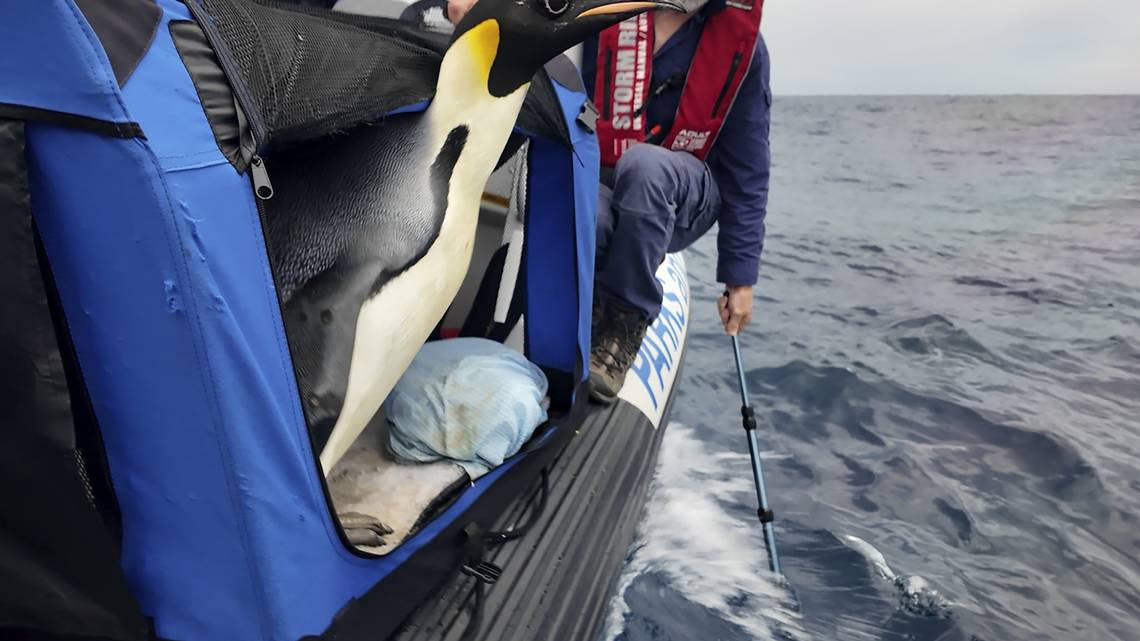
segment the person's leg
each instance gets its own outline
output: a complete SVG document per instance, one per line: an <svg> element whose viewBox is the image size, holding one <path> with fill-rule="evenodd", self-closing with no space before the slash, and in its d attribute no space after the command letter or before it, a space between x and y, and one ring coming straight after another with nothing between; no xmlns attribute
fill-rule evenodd
<svg viewBox="0 0 1140 641"><path fill-rule="evenodd" d="M592 397L607 404L615 399L634 360L648 326L661 310L662 290L655 274L668 251L679 251L693 242L713 224L719 204L719 193L709 171L703 162L686 153L669 151L652 145L637 145L624 154L617 167L612 195L604 194L599 200L598 255L595 288L594 336L590 361Z"/></svg>
<svg viewBox="0 0 1140 641"><path fill-rule="evenodd" d="M655 319L660 309L662 291L655 274L668 251L679 251L693 242L715 222L719 199L717 187L706 165L690 154L668 150L643 143L632 148L623 155L616 168L615 182L608 211L599 213L599 221L605 218L605 239L600 231L598 239L604 243L604 256L600 247L596 286L603 297L638 311L649 321Z"/></svg>
<svg viewBox="0 0 1140 641"><path fill-rule="evenodd" d="M595 273L600 272L608 254L609 243L612 236L615 224L615 217L612 210L612 190L604 184L599 185L596 226L595 265ZM592 305L592 318L591 322L592 336L597 336L599 332L599 326L606 312L604 298L595 284Z"/></svg>
<svg viewBox="0 0 1140 641"><path fill-rule="evenodd" d="M596 225L595 265L597 272L601 270L608 252L609 244L613 234L616 223L616 219L612 209L612 190L605 185L599 185Z"/></svg>

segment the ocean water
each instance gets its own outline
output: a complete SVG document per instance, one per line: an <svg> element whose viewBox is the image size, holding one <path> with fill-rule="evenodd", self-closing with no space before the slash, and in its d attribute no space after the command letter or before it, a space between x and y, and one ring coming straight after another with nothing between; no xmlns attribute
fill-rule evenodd
<svg viewBox="0 0 1140 641"><path fill-rule="evenodd" d="M760 441L786 577L780 582L768 573L755 507L730 348L715 316L715 242L711 234L688 252L695 306L686 371L661 453L654 489L611 611L607 640L835 640L1136 641L1140 629L1140 97L881 98L783 98L774 104L772 182L768 233L755 320L742 339L748 380L761 422Z"/></svg>

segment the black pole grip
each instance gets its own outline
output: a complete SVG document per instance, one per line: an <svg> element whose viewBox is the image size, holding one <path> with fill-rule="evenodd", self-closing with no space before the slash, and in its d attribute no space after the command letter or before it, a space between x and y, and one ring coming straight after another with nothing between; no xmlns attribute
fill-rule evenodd
<svg viewBox="0 0 1140 641"><path fill-rule="evenodd" d="M741 411L743 426L745 430L751 431L757 429L757 423L754 414L753 408L750 406L742 406Z"/></svg>

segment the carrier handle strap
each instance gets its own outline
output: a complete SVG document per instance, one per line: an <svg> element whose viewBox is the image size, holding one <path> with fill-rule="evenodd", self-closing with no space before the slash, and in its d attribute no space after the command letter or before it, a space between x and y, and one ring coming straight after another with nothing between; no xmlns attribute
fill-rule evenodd
<svg viewBox="0 0 1140 641"><path fill-rule="evenodd" d="M484 538L488 545L500 545L506 542L523 537L531 530L545 511L549 496L549 469L545 467L541 471L540 483L536 492L538 499L537 505L532 509L525 523L515 525L505 530L488 532ZM532 494L528 505L532 504L535 494Z"/></svg>
<svg viewBox="0 0 1140 641"><path fill-rule="evenodd" d="M472 602L468 608L470 612L470 618L461 638L465 640L474 639L482 628L483 613L485 601L485 586L493 584L500 578L502 571L500 567L483 559L486 547L486 537L481 527L473 521L463 527L465 564L460 568L463 573L475 579L472 594Z"/></svg>
<svg viewBox="0 0 1140 641"><path fill-rule="evenodd" d="M545 466L541 471L541 478L538 489L532 494L528 506L535 496L539 496L537 506L531 510L526 522L501 531L485 531L475 522L468 523L462 531L465 538L464 551L466 562L461 569L464 574L475 579L471 595L471 602L469 606L470 618L461 638L465 641L476 638L482 628L487 586L493 585L501 576L503 571L501 567L483 558L488 547L502 544L522 537L535 525L545 510L549 495L549 469Z"/></svg>

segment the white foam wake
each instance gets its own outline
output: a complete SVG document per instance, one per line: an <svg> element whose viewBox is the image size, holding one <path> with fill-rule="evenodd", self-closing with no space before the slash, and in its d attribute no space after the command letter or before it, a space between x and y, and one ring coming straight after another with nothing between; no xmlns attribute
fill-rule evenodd
<svg viewBox="0 0 1140 641"><path fill-rule="evenodd" d="M616 595L608 616L606 638L612 641L620 635L630 610L624 594L636 578L652 572L665 577L673 588L691 602L704 607L749 633L754 639L808 639L791 596L768 570L760 526L728 513L724 505L741 500L741 495L753 492L747 454L710 453L687 426L671 424L664 437L653 486L631 559L622 573ZM726 475L727 468L739 473Z"/></svg>

